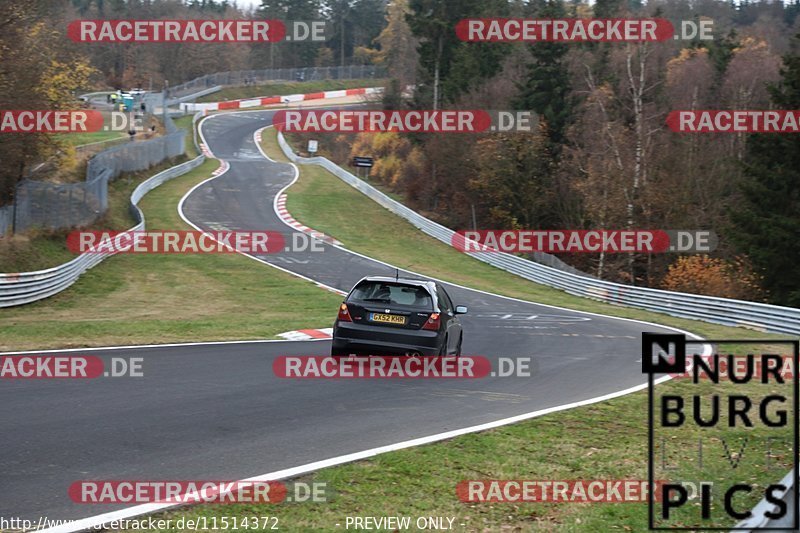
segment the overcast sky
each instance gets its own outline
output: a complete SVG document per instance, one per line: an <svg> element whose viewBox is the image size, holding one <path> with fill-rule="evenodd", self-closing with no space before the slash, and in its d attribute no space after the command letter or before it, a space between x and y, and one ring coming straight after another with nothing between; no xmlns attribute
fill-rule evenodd
<svg viewBox="0 0 800 533"><path fill-rule="evenodd" d="M262 2L259 0L234 0L236 4L240 7L248 9L259 6Z"/></svg>

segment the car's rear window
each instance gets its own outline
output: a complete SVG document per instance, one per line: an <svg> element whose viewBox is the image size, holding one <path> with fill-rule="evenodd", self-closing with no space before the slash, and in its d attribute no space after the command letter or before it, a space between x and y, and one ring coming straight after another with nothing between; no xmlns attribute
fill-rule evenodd
<svg viewBox="0 0 800 533"><path fill-rule="evenodd" d="M432 309L432 297L424 287L386 282L365 281L357 285L354 289L351 295L351 299L366 301L373 301L388 304L405 305Z"/></svg>

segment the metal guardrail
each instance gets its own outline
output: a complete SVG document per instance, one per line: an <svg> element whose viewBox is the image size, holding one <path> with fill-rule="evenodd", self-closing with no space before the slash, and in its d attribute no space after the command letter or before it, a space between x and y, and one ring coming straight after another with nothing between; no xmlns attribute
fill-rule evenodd
<svg viewBox="0 0 800 533"><path fill-rule="evenodd" d="M75 282L79 276L113 253L85 253L66 263L52 268L32 272L0 274L0 307L10 307L29 303L46 298L64 290ZM130 201L131 209L138 223L128 231L140 231L145 229L144 213L138 208L138 203L145 194L156 187L169 180L184 174L203 163L206 157L202 154L192 160L163 171L142 182L132 193Z"/></svg>
<svg viewBox="0 0 800 533"><path fill-rule="evenodd" d="M559 289L571 294L608 303L644 309L683 318L701 320L731 326L742 326L766 332L800 335L800 309L738 300L624 285L559 270L510 254L498 252L467 252L470 256L531 281ZM295 163L320 165L379 204L405 219L427 234L451 246L454 231L428 219L389 197L324 157L303 158L296 155L286 142L282 134L278 131L278 142L286 156Z"/></svg>
<svg viewBox="0 0 800 533"><path fill-rule="evenodd" d="M179 97L171 98L167 98L166 108L185 102L190 102L208 94L212 94L221 90L223 86L217 86L205 89ZM146 107L151 113L158 114L163 114L165 110L164 107L164 92L155 92L153 93L146 93L143 98ZM184 114L167 109L167 113L171 116L182 115Z"/></svg>
<svg viewBox="0 0 800 533"><path fill-rule="evenodd" d="M753 508L751 517L734 525L735 531L755 531L766 528L775 531L797 531L794 527L794 499L797 488L794 484L795 480L795 471L793 468L779 483L787 488L780 499L786 504L788 511L782 518L768 518L765 513L775 513L778 509L776 505L763 499Z"/></svg>
<svg viewBox="0 0 800 533"><path fill-rule="evenodd" d="M183 96L168 100L168 104L181 103L195 100L198 98L221 91L223 86L219 85L217 86L211 87L200 91Z"/></svg>
<svg viewBox="0 0 800 533"><path fill-rule="evenodd" d="M523 258L502 252L468 252L470 256L534 282L563 290L571 294L609 303L644 309L683 318L697 319L732 326L742 326L777 333L800 334L800 309L729 299L629 286L563 271L533 262ZM427 234L451 246L454 231L430 220L391 198L324 157L303 158L295 154L279 131L278 142L286 157L297 164L318 164L382 206L405 219ZM794 475L793 469L780 483L788 487L783 497L791 511L783 519L772 520L764 516L764 512L774 509L774 505L764 500L753 509L753 518L736 526L756 529L766 527L778 528L786 527L789 532L793 522Z"/></svg>

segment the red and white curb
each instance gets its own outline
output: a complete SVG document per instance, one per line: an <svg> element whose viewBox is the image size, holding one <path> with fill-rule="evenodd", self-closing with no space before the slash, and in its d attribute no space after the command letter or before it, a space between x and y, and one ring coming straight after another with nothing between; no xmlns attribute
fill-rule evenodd
<svg viewBox="0 0 800 533"><path fill-rule="evenodd" d="M293 218L286 208L286 194L280 194L277 199L276 203L277 213L283 222L295 229L301 232L305 233L318 240L335 245L341 245L342 243L332 237L308 227Z"/></svg>
<svg viewBox="0 0 800 533"><path fill-rule="evenodd" d="M216 170L211 173L212 176L216 177L221 175L228 171L230 167L230 164L225 160L218 160L220 161L220 165Z"/></svg>
<svg viewBox="0 0 800 533"><path fill-rule="evenodd" d="M239 482L260 481L270 481L293 478L325 468L371 458L390 452L442 441L459 436L500 427L558 412L597 403L647 389L647 383L587 399L525 413L506 418L426 436L291 467L243 479ZM68 522L68 523L39 530L39 533L72 533L92 529L97 530L105 528L112 522L141 516L178 507L177 503L151 503L137 505ZM314 280L247 254L242 254L267 265L303 279L313 282ZM186 217L181 207L184 201L200 183L182 197L178 210L181 217L186 223L198 230L201 229ZM2 355L17 353L39 353L86 350L106 350L110 347L58 350L50 350L31 352L7 352ZM633 319L613 317L617 320L651 326L660 325ZM492 294L506 300L529 303L523 300L477 290L480 294ZM681 330L674 330L693 339L703 340L692 333ZM284 342L275 340L263 340L259 341L233 341L229 343L274 342ZM576 311L580 314L604 317L608 315L583 311ZM712 351L711 345L704 343L704 355L709 356ZM669 375L655 380L656 384L672 379ZM319 286L341 294L345 293L315 282ZM563 310L567 308L543 304L539 304L545 307ZM217 343L189 343L198 345L205 344L230 344L223 342ZM125 346L116 348L138 348L142 346ZM178 346L182 344L163 345L164 346ZM316 330L323 333L327 330ZM459 288L467 288L456 284Z"/></svg>
<svg viewBox="0 0 800 533"><path fill-rule="evenodd" d="M216 177L217 176L221 175L228 171L230 167L230 164L225 160L218 160L220 161L220 165L216 170L211 173L211 175Z"/></svg>
<svg viewBox="0 0 800 533"><path fill-rule="evenodd" d="M325 328L321 329L306 329L291 331L279 334L277 336L288 340L297 341L317 339L327 339L332 338L332 332L333 328Z"/></svg>
<svg viewBox="0 0 800 533"><path fill-rule="evenodd" d="M286 104L305 101L338 98L352 96L375 94L382 93L383 87L370 87L368 88L359 88L317 92L313 93L278 96L260 97L252 99L246 99L204 103L182 103L181 108L186 112L227 110L234 109L243 109L278 104Z"/></svg>

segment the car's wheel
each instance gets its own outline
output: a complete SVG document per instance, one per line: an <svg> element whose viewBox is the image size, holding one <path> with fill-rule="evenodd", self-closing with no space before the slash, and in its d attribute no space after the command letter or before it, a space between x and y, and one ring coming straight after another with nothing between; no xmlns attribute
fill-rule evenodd
<svg viewBox="0 0 800 533"><path fill-rule="evenodd" d="M461 356L462 350L463 333L462 333L459 338L455 355L456 357Z"/></svg>

